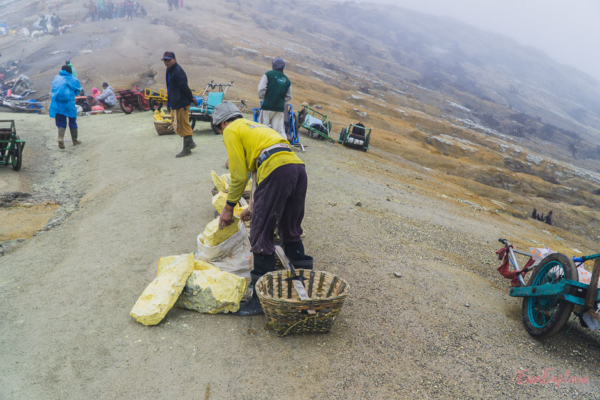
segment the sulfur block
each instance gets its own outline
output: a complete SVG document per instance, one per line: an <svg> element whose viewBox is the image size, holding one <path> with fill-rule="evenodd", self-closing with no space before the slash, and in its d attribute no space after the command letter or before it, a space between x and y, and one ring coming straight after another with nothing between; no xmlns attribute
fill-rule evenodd
<svg viewBox="0 0 600 400"><path fill-rule="evenodd" d="M218 191L224 191L226 190L220 178L216 173L215 171L211 171L211 178L213 183L215 187Z"/></svg>
<svg viewBox="0 0 600 400"><path fill-rule="evenodd" d="M162 270L171 263L174 259L179 256L170 256L168 257L159 258L157 274L158 276ZM212 264L202 260L198 260L194 259L194 270L203 270L211 268L217 268Z"/></svg>
<svg viewBox="0 0 600 400"><path fill-rule="evenodd" d="M187 281L186 285L177 302L178 307L196 311L199 312L212 314L234 312L238 311L241 299L245 292L247 287L247 282L245 278L226 272L224 272L215 267L193 271Z"/></svg>
<svg viewBox="0 0 600 400"><path fill-rule="evenodd" d="M217 212L221 213L225 206L228 194L224 192L220 192L212 197L212 203ZM234 209L233 214L234 212L234 216L239 218L241 214L248 206L240 207L238 203Z"/></svg>
<svg viewBox="0 0 600 400"><path fill-rule="evenodd" d="M230 174L223 174L220 178L221 181L225 189L225 191L229 191L230 188L231 176Z"/></svg>
<svg viewBox="0 0 600 400"><path fill-rule="evenodd" d="M206 227L203 233L204 241L204 245L212 247L219 245L234 234L239 230L239 218L235 218L232 224L222 229L219 229L219 217L209 223Z"/></svg>
<svg viewBox="0 0 600 400"><path fill-rule="evenodd" d="M194 269L194 263L193 252L188 255L184 255L171 257L167 257L161 269L159 262L159 268L160 272L157 277L153 280L143 292L131 310L130 315L138 322L144 325L156 325L165 317L167 313L174 305L185 286L187 280Z"/></svg>

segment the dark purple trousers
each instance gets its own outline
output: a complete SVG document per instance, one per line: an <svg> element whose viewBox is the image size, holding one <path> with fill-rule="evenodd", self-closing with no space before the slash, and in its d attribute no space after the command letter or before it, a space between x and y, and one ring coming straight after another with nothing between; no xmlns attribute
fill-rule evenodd
<svg viewBox="0 0 600 400"><path fill-rule="evenodd" d="M304 164L288 164L277 168L266 178L261 182L255 191L250 236L252 252L268 255L275 253L274 240L274 231L278 227L279 235L284 243L292 243L300 241L302 232L301 224L304 216L307 185L307 176Z"/></svg>

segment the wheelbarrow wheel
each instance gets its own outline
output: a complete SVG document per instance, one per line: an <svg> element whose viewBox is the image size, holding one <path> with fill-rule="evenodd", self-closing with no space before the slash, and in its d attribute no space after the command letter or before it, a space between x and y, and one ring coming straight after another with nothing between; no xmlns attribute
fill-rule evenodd
<svg viewBox="0 0 600 400"><path fill-rule="evenodd" d="M155 101L157 100L149 99L148 102L149 110L153 112L160 109L162 105L162 103Z"/></svg>
<svg viewBox="0 0 600 400"><path fill-rule="evenodd" d="M134 108L133 105L121 98L119 101L120 107L125 114L130 114L132 113Z"/></svg>
<svg viewBox="0 0 600 400"><path fill-rule="evenodd" d="M539 339L545 339L554 336L564 328L573 310L574 304L567 301L559 299L558 295L553 296L527 297L523 299L522 312L522 317L525 328L530 335ZM559 253L553 253L543 259L540 263L533 271L527 286L538 286L546 284L557 284L563 282L568 279L578 281L578 274L572 261L566 255Z"/></svg>
<svg viewBox="0 0 600 400"><path fill-rule="evenodd" d="M298 114L294 113L294 132L296 136L297 137L298 137L300 125L299 121Z"/></svg>
<svg viewBox="0 0 600 400"><path fill-rule="evenodd" d="M142 95L138 95L138 99L139 107L140 107L142 111L149 111L150 109L150 105L149 107L148 100Z"/></svg>
<svg viewBox="0 0 600 400"><path fill-rule="evenodd" d="M20 143L15 143L15 147L13 148L12 159L12 167L15 171L19 171L21 169L22 161L22 144ZM16 140L20 140L18 136L15 137Z"/></svg>
<svg viewBox="0 0 600 400"><path fill-rule="evenodd" d="M341 132L340 132L338 141L339 143L343 143L346 139L347 128L343 127L345 128L342 128Z"/></svg>
<svg viewBox="0 0 600 400"><path fill-rule="evenodd" d="M363 151L365 152L369 149L370 137L371 136L368 136L365 141L363 147Z"/></svg>

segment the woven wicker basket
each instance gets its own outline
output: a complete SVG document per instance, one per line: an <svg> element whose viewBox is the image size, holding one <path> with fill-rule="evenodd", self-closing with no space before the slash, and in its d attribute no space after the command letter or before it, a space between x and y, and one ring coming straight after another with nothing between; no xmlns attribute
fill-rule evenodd
<svg viewBox="0 0 600 400"><path fill-rule="evenodd" d="M160 135L165 135L174 134L175 132L171 123L154 121L155 128L159 136Z"/></svg>
<svg viewBox="0 0 600 400"><path fill-rule="evenodd" d="M298 269L297 273L300 277L305 277L304 284L310 300L301 300L293 286L292 282L284 280L290 275L288 271L270 272L259 279L256 285L257 294L269 324L279 336L304 332L314 332L325 333L330 331L340 311L349 292L349 284L339 277L328 272L304 270ZM308 310L315 310L315 314L309 314Z"/></svg>

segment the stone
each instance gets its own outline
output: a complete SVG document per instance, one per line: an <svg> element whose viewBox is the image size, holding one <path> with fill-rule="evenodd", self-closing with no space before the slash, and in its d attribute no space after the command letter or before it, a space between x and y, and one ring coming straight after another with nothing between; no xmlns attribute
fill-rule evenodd
<svg viewBox="0 0 600 400"><path fill-rule="evenodd" d="M211 171L211 178L213 183L215 187L218 191L226 191L226 189L222 182L222 181L215 171Z"/></svg>
<svg viewBox="0 0 600 400"><path fill-rule="evenodd" d="M355 206L360 207L362 207L362 202L359 201L355 203Z"/></svg>
<svg viewBox="0 0 600 400"><path fill-rule="evenodd" d="M217 212L221 213L226 203L228 194L224 192L220 192L212 197L212 203L215 208ZM242 207L241 208L238 203L234 209L233 214L234 212L234 217L240 217L241 213L248 207L247 205Z"/></svg>
<svg viewBox="0 0 600 400"><path fill-rule="evenodd" d="M232 313L239 310L240 302L246 291L247 286L247 282L245 278L226 272L222 271L208 263L201 265L197 265L188 279L184 289L176 303L177 307L210 314L227 313Z"/></svg>
<svg viewBox="0 0 600 400"><path fill-rule="evenodd" d="M470 307L470 305L471 304L467 303L466 302L465 307Z"/></svg>
<svg viewBox="0 0 600 400"><path fill-rule="evenodd" d="M402 274L399 272L394 272L394 275L399 278L400 277L402 277Z"/></svg>
<svg viewBox="0 0 600 400"><path fill-rule="evenodd" d="M357 115L362 118L366 118L367 116L367 112L357 112Z"/></svg>
<svg viewBox="0 0 600 400"><path fill-rule="evenodd" d="M203 233L203 243L207 246L213 247L218 245L225 241L239 230L239 224L238 226L239 218L234 218L232 224L221 229L219 227L219 217L209 223L206 227Z"/></svg>
<svg viewBox="0 0 600 400"><path fill-rule="evenodd" d="M155 325L162 321L168 312L173 306L182 292L189 277L194 269L194 263L193 252L188 255L173 256L164 261L163 267L159 268L160 272L158 276L148 285L136 302L131 311L130 314L136 321L144 325Z"/></svg>

